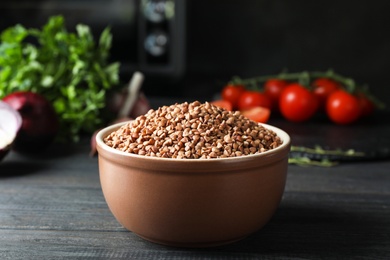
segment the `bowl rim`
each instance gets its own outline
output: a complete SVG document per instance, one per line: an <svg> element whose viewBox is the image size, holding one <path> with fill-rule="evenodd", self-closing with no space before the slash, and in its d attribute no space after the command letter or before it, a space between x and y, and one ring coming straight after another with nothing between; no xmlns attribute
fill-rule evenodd
<svg viewBox="0 0 390 260"><path fill-rule="evenodd" d="M258 123L261 125L270 130L274 131L281 139L283 141L282 144L275 148L261 153L246 155L236 157L216 158L207 159L203 158L194 159L182 158L168 158L153 156L148 156L135 154L122 151L111 147L104 143L103 139L110 133L118 129L122 126L134 120L129 120L111 125L110 125L98 131L95 138L96 142L97 150L102 149L109 153L115 154L119 156L123 156L131 158L137 158L145 160L157 160L161 161L178 162L192 162L196 161L203 162L213 162L234 161L238 159L252 159L256 157L262 157L274 154L284 150L288 150L289 151L291 143L291 138L288 133L281 129L272 125L267 124L263 123Z"/></svg>

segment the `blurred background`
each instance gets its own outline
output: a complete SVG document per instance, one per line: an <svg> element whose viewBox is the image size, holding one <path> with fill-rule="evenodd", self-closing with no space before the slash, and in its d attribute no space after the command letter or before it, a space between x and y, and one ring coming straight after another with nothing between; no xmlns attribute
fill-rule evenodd
<svg viewBox="0 0 390 260"><path fill-rule="evenodd" d="M29 0L0 2L0 30L19 23L27 27L41 27L51 15L60 14L65 16L69 30L74 30L76 23L84 23L90 26L97 38L105 26L111 26L113 35L112 60L121 61L121 79L126 83L134 71L139 70L146 75L143 90L147 96L175 97L193 99L209 99L219 92L223 85L235 75L245 78L277 73L285 69L292 72L334 69L338 73L353 78L359 83L369 85L373 93L386 103L390 103L390 95L388 73L390 66L390 36L388 32L390 25L390 1L348 0L289 1L285 0L227 0L223 1L167 0L163 1L141 0Z"/></svg>

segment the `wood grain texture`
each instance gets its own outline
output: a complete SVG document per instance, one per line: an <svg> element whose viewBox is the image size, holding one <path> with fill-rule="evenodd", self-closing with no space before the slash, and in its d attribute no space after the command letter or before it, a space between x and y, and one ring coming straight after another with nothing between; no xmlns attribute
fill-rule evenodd
<svg viewBox="0 0 390 260"><path fill-rule="evenodd" d="M97 159L88 157L88 144L55 146L41 155L27 156L11 153L0 165L0 259L390 259L390 161L379 161L342 164L332 168L306 167L290 166L285 194L280 206L272 220L261 230L234 244L214 248L198 249L187 249L167 247L145 241L122 227L111 214L104 200L99 181Z"/></svg>

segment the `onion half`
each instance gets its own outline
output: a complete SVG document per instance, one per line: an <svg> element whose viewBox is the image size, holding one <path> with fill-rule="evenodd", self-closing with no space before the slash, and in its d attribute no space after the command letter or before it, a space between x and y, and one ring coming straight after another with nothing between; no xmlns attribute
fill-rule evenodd
<svg viewBox="0 0 390 260"><path fill-rule="evenodd" d="M22 120L21 116L18 111L17 111L5 102L0 100L0 160L2 160L9 151L11 146L15 139L17 135L22 124Z"/></svg>

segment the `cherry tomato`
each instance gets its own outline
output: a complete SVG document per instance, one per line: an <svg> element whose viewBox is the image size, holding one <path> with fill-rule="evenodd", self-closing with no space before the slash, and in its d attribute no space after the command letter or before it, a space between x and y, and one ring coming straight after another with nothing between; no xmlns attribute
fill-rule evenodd
<svg viewBox="0 0 390 260"><path fill-rule="evenodd" d="M360 94L359 93L358 98L361 108L361 115L362 117L366 117L372 114L373 114L374 110L375 110L375 106L373 102L365 95L364 94Z"/></svg>
<svg viewBox="0 0 390 260"><path fill-rule="evenodd" d="M272 105L272 109L278 109L278 107L280 95L284 88L289 84L288 81L280 79L268 79L264 84L264 94L270 98Z"/></svg>
<svg viewBox="0 0 390 260"><path fill-rule="evenodd" d="M357 120L361 114L361 106L359 102L358 98L347 92L343 90L337 90L330 95L327 100L326 107L326 111L328 116L330 120L338 124L349 124Z"/></svg>
<svg viewBox="0 0 390 260"><path fill-rule="evenodd" d="M241 114L250 119L257 122L262 123L266 123L269 119L271 113L270 109L269 109L265 107L255 107L250 109L242 111L241 110Z"/></svg>
<svg viewBox="0 0 390 260"><path fill-rule="evenodd" d="M294 122L301 122L305 121L309 119L316 113L318 106L318 101L315 95L310 91L303 86L297 83L293 83L288 86L282 91L279 102L279 108L282 115L288 120Z"/></svg>
<svg viewBox="0 0 390 260"><path fill-rule="evenodd" d="M256 107L260 106L262 107L271 108L271 102L270 100L264 93L256 91L250 91L248 90L241 94L241 95L238 101L238 109L242 111L245 110Z"/></svg>
<svg viewBox="0 0 390 260"><path fill-rule="evenodd" d="M320 108L325 108L326 105L326 101L329 95L335 91L341 88L341 85L337 82L331 79L327 78L317 78L312 84L313 88L314 86L313 93L317 96L319 103Z"/></svg>
<svg viewBox="0 0 390 260"><path fill-rule="evenodd" d="M229 111L232 111L233 110L233 106L232 106L231 102L230 102L226 100L221 99L219 100L215 100L210 103L221 108L223 108Z"/></svg>
<svg viewBox="0 0 390 260"><path fill-rule="evenodd" d="M241 95L245 90L245 87L241 85L226 85L222 90L221 94L222 98L223 99L229 101L232 105L235 110L238 106L238 101Z"/></svg>

